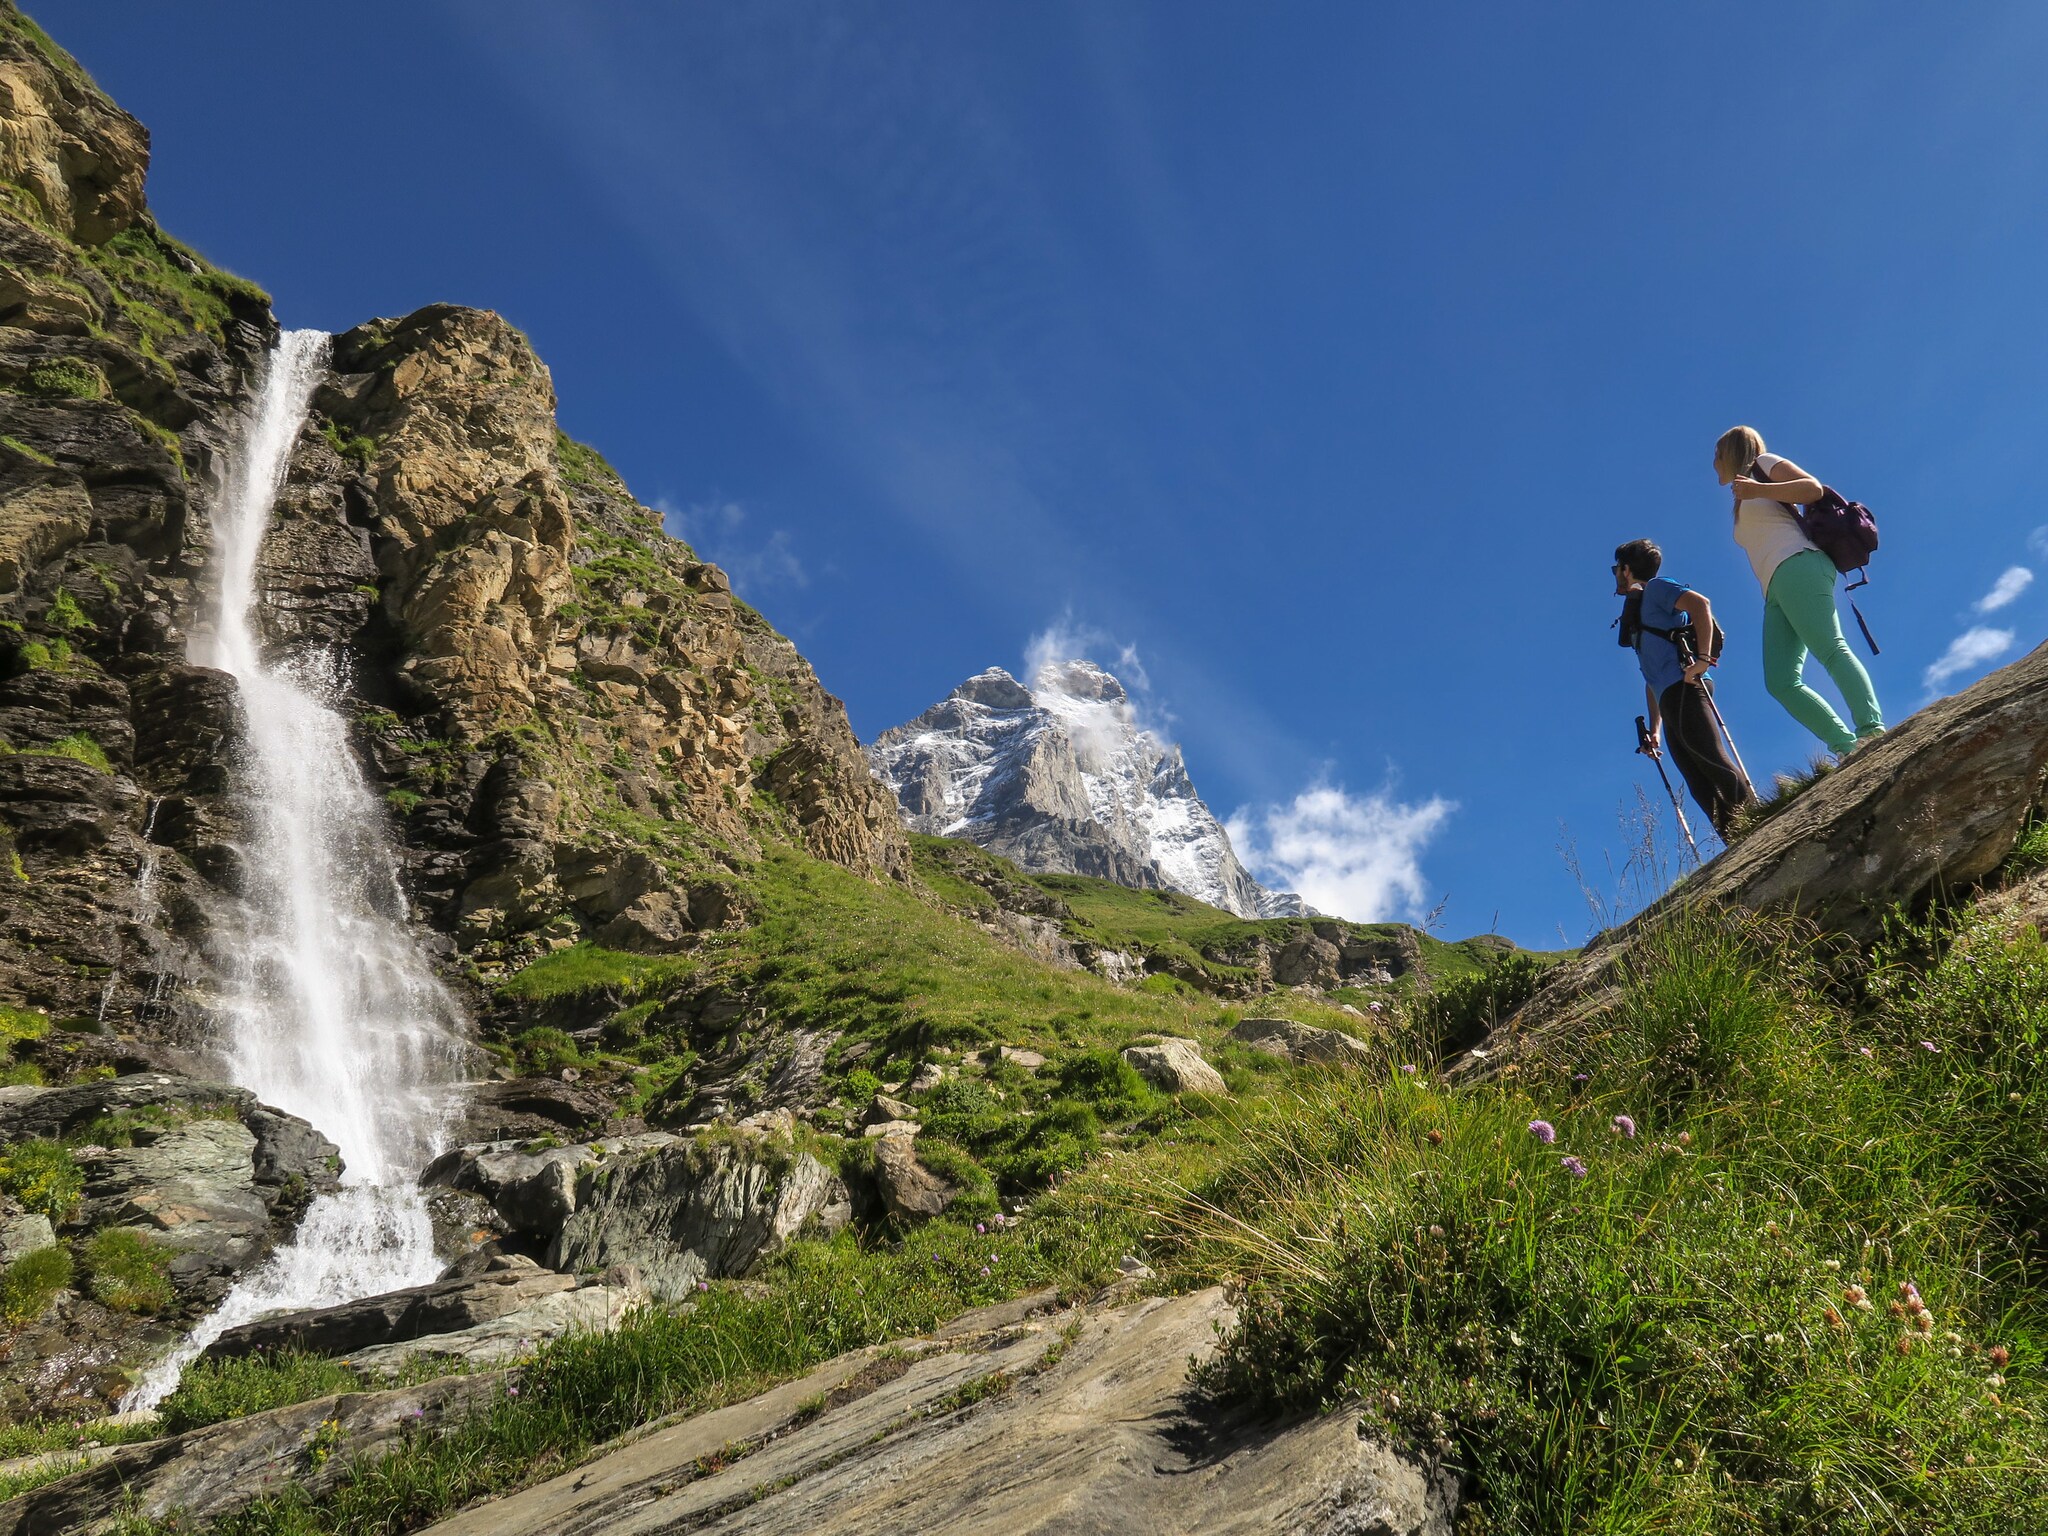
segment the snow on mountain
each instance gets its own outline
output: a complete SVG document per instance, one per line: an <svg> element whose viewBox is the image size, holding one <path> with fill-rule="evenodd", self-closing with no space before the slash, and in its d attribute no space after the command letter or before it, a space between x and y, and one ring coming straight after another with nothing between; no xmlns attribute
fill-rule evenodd
<svg viewBox="0 0 2048 1536"><path fill-rule="evenodd" d="M1262 889L1240 863L1224 828L1195 791L1178 748L1141 727L1123 684L1090 661L1046 663L1027 688L1003 668L992 668L968 680L918 718L884 733L866 750L874 774L896 794L911 830L971 840L1035 872L1088 874L1140 888L1171 888L1247 918L1302 915L1309 910L1297 895Z"/></svg>

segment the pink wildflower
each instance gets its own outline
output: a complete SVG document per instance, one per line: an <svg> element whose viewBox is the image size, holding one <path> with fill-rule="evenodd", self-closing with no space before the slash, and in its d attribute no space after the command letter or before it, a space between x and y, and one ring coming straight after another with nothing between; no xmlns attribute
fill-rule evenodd
<svg viewBox="0 0 2048 1536"><path fill-rule="evenodd" d="M1540 1142L1546 1145L1553 1144L1557 1136L1554 1126L1547 1121L1539 1119L1529 1122L1528 1131Z"/></svg>
<svg viewBox="0 0 2048 1536"><path fill-rule="evenodd" d="M1588 1176L1588 1167L1578 1156L1567 1155L1562 1158L1562 1169L1575 1179L1582 1179Z"/></svg>
<svg viewBox="0 0 2048 1536"><path fill-rule="evenodd" d="M1611 1119L1611 1128L1616 1134L1628 1139L1633 1139L1637 1133L1637 1126L1631 1117L1617 1114Z"/></svg>

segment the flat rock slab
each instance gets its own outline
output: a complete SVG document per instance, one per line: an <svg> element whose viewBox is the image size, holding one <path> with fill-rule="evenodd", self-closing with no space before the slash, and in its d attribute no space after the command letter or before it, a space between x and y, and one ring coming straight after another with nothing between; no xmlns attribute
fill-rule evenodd
<svg viewBox="0 0 2048 1536"><path fill-rule="evenodd" d="M762 1396L655 1432L573 1472L431 1526L432 1536L643 1536L682 1531L898 1536L1149 1533L1230 1536L1285 1532L1324 1536L1450 1536L1457 1503L1455 1477L1408 1460L1363 1434L1348 1412L1276 1428L1210 1417L1186 1386L1187 1362L1214 1349L1216 1326L1232 1316L1219 1289L1104 1312L1001 1319L993 1329L943 1345L926 1341L907 1351L861 1351Z"/></svg>
<svg viewBox="0 0 2048 1536"><path fill-rule="evenodd" d="M587 1285L544 1295L527 1306L466 1328L362 1349L345 1356L343 1362L370 1378L395 1379L408 1370L469 1371L513 1365L532 1355L540 1346L570 1333L609 1333L645 1301L644 1292L632 1288L604 1285Z"/></svg>

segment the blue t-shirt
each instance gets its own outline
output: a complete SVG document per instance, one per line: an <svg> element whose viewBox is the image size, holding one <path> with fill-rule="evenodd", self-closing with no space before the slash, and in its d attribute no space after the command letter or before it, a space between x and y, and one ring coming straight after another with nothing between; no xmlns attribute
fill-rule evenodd
<svg viewBox="0 0 2048 1536"><path fill-rule="evenodd" d="M1636 648L1642 673L1650 688L1660 697L1673 684L1682 680L1684 668L1676 645L1663 637L1649 632L1651 628L1673 629L1689 625L1690 619L1676 608L1677 598L1693 589L1658 576L1644 584L1640 620L1644 627L1638 634Z"/></svg>

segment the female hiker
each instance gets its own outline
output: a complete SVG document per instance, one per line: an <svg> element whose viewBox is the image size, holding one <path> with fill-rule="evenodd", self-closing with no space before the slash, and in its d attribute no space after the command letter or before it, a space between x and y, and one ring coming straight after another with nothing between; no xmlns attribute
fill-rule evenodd
<svg viewBox="0 0 2048 1536"><path fill-rule="evenodd" d="M1791 715L1839 755L1884 731L1882 712L1866 670L1851 651L1842 630L1833 595L1838 573L1833 561L1809 540L1791 506L1820 498L1822 485L1789 459L1766 452L1761 434L1744 425L1726 431L1717 442L1713 463L1720 483L1731 486L1734 496L1734 537L1748 556L1765 598L1762 657L1767 689ZM1805 684L1803 676L1809 651L1817 657L1841 693L1854 723L1853 731L1820 695Z"/></svg>

